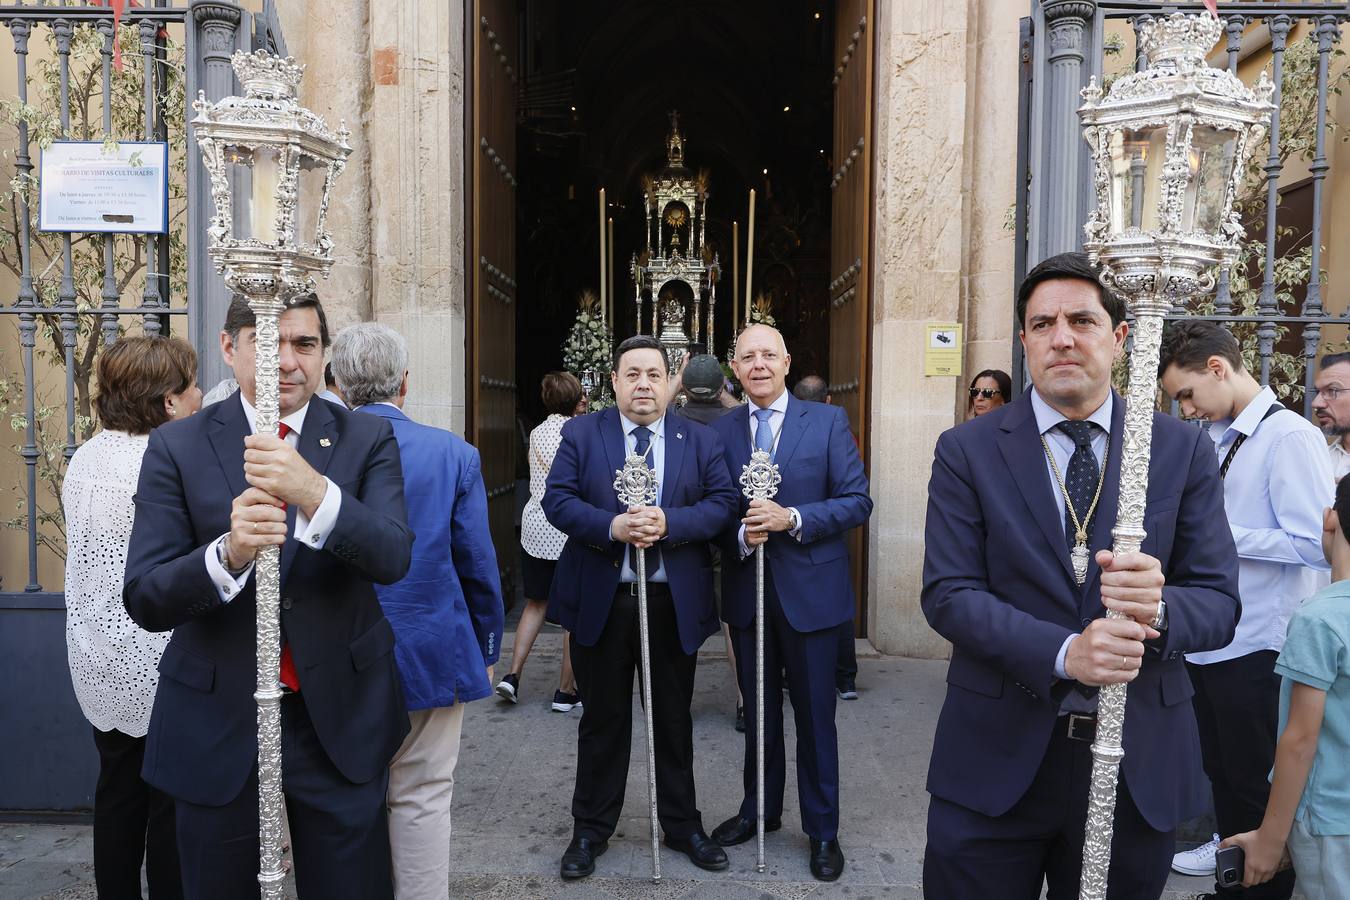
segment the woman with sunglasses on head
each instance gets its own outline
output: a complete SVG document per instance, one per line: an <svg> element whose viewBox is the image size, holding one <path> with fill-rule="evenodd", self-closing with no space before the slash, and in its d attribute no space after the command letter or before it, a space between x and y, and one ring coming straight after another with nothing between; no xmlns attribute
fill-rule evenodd
<svg viewBox="0 0 1350 900"><path fill-rule="evenodd" d="M1007 372L995 369L986 369L977 374L972 381L968 393L969 398L967 414L967 418L973 418L989 412L1011 400L1011 379Z"/></svg>

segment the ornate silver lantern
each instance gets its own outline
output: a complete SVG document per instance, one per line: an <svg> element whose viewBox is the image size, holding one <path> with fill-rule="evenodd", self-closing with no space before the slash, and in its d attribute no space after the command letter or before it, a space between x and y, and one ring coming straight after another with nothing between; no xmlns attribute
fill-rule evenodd
<svg viewBox="0 0 1350 900"><path fill-rule="evenodd" d="M1206 58L1222 34L1223 25L1215 16L1175 14L1145 21L1139 29L1139 53L1149 60L1148 68L1118 78L1105 93L1095 76L1084 91L1080 114L1093 162L1096 205L1086 224L1085 250L1101 268L1101 282L1125 297L1134 319L1121 465L1120 499L1112 543L1115 554L1139 550L1142 541L1163 316L1215 288L1215 265L1232 266L1244 231L1232 205L1252 148L1263 137L1272 109L1273 86L1263 72L1255 88L1246 87L1233 73L1207 65ZM1082 900L1102 900L1106 891L1127 686L1115 685L1101 689L1080 892Z"/></svg>
<svg viewBox="0 0 1350 900"><path fill-rule="evenodd" d="M279 318L291 298L312 290L315 274L326 275L333 262L333 245L325 225L331 189L350 152L345 123L335 136L320 117L298 105L296 97L304 67L261 51L235 53L231 62L246 96L231 96L211 104L202 92L192 106L198 114L191 124L209 177L215 211L208 228L210 257L231 289L246 296L256 317L256 433L276 436L279 419ZM256 562L258 764L262 897L281 900L284 875L281 863L283 800L281 787L280 700L279 548L271 547L259 552Z"/></svg>

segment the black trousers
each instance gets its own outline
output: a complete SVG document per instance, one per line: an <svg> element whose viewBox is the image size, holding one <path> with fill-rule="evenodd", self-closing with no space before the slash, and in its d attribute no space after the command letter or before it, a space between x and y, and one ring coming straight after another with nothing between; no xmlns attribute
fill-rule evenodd
<svg viewBox="0 0 1350 900"><path fill-rule="evenodd" d="M587 647L574 640L571 646L572 666L585 703L578 729L577 773L572 806L575 836L607 841L614 831L623 805L631 751L634 673L640 671L638 598L629 594L626 583L614 598L609 618L596 645ZM685 653L681 646L672 598L666 585L648 583L648 611L651 654L654 745L659 822L667 837L681 840L703 829L695 798L691 705L697 656ZM646 776L645 749L636 764Z"/></svg>
<svg viewBox="0 0 1350 900"><path fill-rule="evenodd" d="M1203 665L1187 664L1196 693L1193 702L1197 718L1204 770L1211 784L1219 833L1224 838L1260 827L1270 793L1269 775L1274 762L1277 737L1280 678L1273 671L1279 653L1266 649L1222 662ZM1296 880L1293 870L1285 870L1266 883L1252 889L1214 889L1222 897L1289 900Z"/></svg>
<svg viewBox="0 0 1350 900"><path fill-rule="evenodd" d="M854 621L850 620L839 626L837 640L838 644L837 654L836 685L845 680L856 679L858 668L856 657L855 630Z"/></svg>
<svg viewBox="0 0 1350 900"><path fill-rule="evenodd" d="M1089 742L1072 740L1058 728L1030 788L1014 807L1002 816L990 817L934 796L930 798L927 845L923 863L923 887L926 900L1039 900L1043 884L1048 885L1047 900L1074 900L1078 897L1092 760ZM1174 849L1175 831L1156 832L1139 814L1124 780L1119 781L1106 900L1157 900L1164 890Z"/></svg>
<svg viewBox="0 0 1350 900"><path fill-rule="evenodd" d="M365 784L352 784L337 771L320 744L300 694L287 694L281 701L283 787L290 830L297 894L303 900L393 900L391 861L386 808L387 772ZM257 874L260 866L258 785L256 767L237 798L222 807L207 807L178 800L176 804L178 839L188 900L246 900L260 896Z"/></svg>
<svg viewBox="0 0 1350 900"><path fill-rule="evenodd" d="M178 900L184 896L175 833L173 800L140 778L146 738L131 736L117 730L103 731L93 728L93 738L101 760L94 801L94 856L96 888L100 900L141 900L141 867L144 859L150 900Z"/></svg>

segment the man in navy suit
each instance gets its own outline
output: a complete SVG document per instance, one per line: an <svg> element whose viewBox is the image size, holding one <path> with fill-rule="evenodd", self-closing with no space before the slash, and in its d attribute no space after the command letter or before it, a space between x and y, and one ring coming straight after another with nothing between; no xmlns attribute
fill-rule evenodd
<svg viewBox="0 0 1350 900"><path fill-rule="evenodd" d="M1111 390L1111 369L1128 333L1123 302L1102 287L1083 253L1052 256L1030 272L1018 291L1017 308L1026 360L1035 387L1014 402L944 433L938 442L929 490L922 605L931 627L953 643L946 698L937 727L927 786L931 796L923 876L925 897L1036 899L1048 879L1050 898L1078 895L1099 687L1129 684L1109 877L1108 898L1157 898L1165 887L1177 823L1199 813L1203 799L1192 778L1199 765L1198 737L1183 653L1220 648L1232 639L1238 617L1237 562L1212 445L1202 431L1169 416L1154 414L1144 539L1140 552L1115 557L1109 550L1119 497L1124 401ZM1125 619L1104 619L1106 608L1120 611Z"/></svg>
<svg viewBox="0 0 1350 900"><path fill-rule="evenodd" d="M634 547L646 549L655 761L659 818L667 845L684 853L700 868L719 871L729 865L725 852L706 835L695 800L691 706L698 647L718 629L708 544L732 522L737 499L714 432L665 410L669 397L668 358L661 343L640 334L624 341L615 349L612 380L617 406L568 421L550 472L542 505L550 523L569 536L556 566L549 603L550 616L572 633L571 659L585 706L579 726L577 772L572 807L575 833L560 863L563 879L589 876L615 828L622 808L630 754L634 673L640 658ZM613 486L616 472L631 454L645 455L659 485L655 505L622 508Z"/></svg>
<svg viewBox="0 0 1350 900"><path fill-rule="evenodd" d="M504 618L499 571L489 529L487 501L477 450L449 431L414 422L402 411L409 387L408 352L405 338L387 325L365 322L343 328L334 341L331 366L343 395L354 410L388 420L398 443L406 488L409 523L417 537L411 568L403 581L376 590L397 637L396 652L412 728L390 765L388 800L395 900L442 900L449 894L452 793L466 703L491 695L491 668L499 657Z"/></svg>
<svg viewBox="0 0 1350 900"><path fill-rule="evenodd" d="M769 451L783 478L773 500L740 501L741 521L723 544L723 617L732 627L739 681L748 713L756 704L756 579L753 549L765 544L765 831L780 829L785 777L781 675L785 671L796 723L798 787L803 829L810 840L809 867L815 878L832 882L843 872L844 858L838 840L839 817L838 756L835 711L839 629L856 614L845 533L865 522L873 509L863 465L842 408L796 399L784 387L791 360L781 334L767 325L751 325L738 337L732 366L750 402L713 423L722 440L728 474L737 480L755 448ZM725 847L742 843L756 835L756 728L747 722L743 771L744 797L739 813L719 825L712 836Z"/></svg>
<svg viewBox="0 0 1350 900"><path fill-rule="evenodd" d="M159 665L161 676L147 738L143 778L174 798L186 898L233 900L259 896L254 558L261 546L281 546L281 734L283 781L300 897L392 898L385 799L388 765L409 727L394 654L395 634L382 614L372 583L394 583L408 571L413 536L407 526L398 446L388 423L317 399L328 332L318 299L309 294L280 317L280 437L255 435L254 316L242 296L232 300L220 340L240 390L203 413L152 431L141 472L123 594L128 614L148 631L174 631Z"/></svg>

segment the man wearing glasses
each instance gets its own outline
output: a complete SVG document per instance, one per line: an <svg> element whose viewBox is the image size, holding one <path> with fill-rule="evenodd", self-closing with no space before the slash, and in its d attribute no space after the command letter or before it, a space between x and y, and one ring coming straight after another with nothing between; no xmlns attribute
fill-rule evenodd
<svg viewBox="0 0 1350 900"><path fill-rule="evenodd" d="M1350 470L1350 448L1346 444L1350 431L1350 351L1325 355L1320 362L1318 375L1314 383L1315 392L1312 408L1316 423L1327 436L1335 439L1328 447L1335 483L1339 482Z"/></svg>

